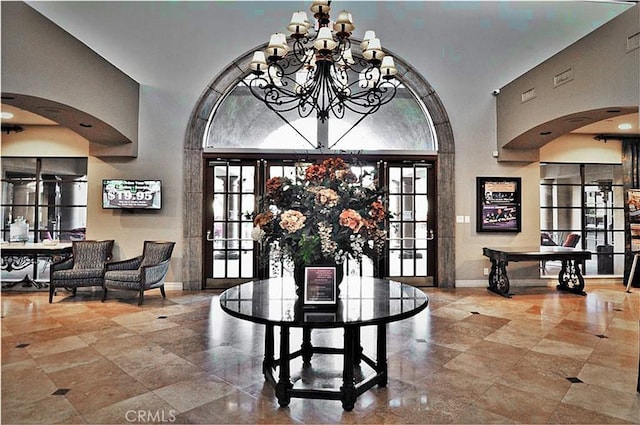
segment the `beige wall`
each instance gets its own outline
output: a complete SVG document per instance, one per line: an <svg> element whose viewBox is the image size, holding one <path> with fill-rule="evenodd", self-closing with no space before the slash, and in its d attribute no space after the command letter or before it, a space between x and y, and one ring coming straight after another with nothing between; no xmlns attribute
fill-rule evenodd
<svg viewBox="0 0 640 425"><path fill-rule="evenodd" d="M591 135L571 134L560 137L547 144L540 149L540 162L584 163L622 164L622 150L620 140L597 141Z"/></svg>
<svg viewBox="0 0 640 425"><path fill-rule="evenodd" d="M1 156L18 156L85 157L89 157L89 142L81 136L68 129L58 126L24 126L24 131L19 133L3 134L0 140L1 152Z"/></svg>
<svg viewBox="0 0 640 425"><path fill-rule="evenodd" d="M622 108L621 114L637 112L640 101L640 49L637 45L640 29L640 6L635 6L562 51L542 63L502 88L497 98L497 145L501 161L538 161L538 147L563 134L597 120L612 116L607 110ZM523 95L534 91L536 96L523 102ZM547 136L539 134L545 130L553 132Z"/></svg>

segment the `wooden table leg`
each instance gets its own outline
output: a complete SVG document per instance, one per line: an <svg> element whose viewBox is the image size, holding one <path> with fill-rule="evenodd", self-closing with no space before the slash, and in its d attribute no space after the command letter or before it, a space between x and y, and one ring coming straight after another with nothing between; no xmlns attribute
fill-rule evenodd
<svg viewBox="0 0 640 425"><path fill-rule="evenodd" d="M281 326L280 348L279 369L279 379L275 387L275 391L278 402L281 407L285 407L289 405L291 397L288 391L293 387L290 381L290 364L289 342L290 330L288 326Z"/></svg>
<svg viewBox="0 0 640 425"><path fill-rule="evenodd" d="M585 287L584 279L581 273L579 264L578 264L577 260L563 260L561 270L558 277L559 284L557 285L557 289L581 295L587 295L584 291L584 285Z"/></svg>
<svg viewBox="0 0 640 425"><path fill-rule="evenodd" d="M386 324L379 324L377 327L377 348L376 371L380 376L380 380L378 383L379 387L386 387L387 383L387 371L388 367L387 364L386 341Z"/></svg>
<svg viewBox="0 0 640 425"><path fill-rule="evenodd" d="M344 348L343 371L343 384L340 388L342 405L345 411L351 411L354 407L357 396L354 380L354 327L348 325L344 330Z"/></svg>
<svg viewBox="0 0 640 425"><path fill-rule="evenodd" d="M274 359L274 325L270 324L266 324L265 329L265 353L262 366L263 376L264 374L265 379L275 384L275 381L273 377Z"/></svg>
<svg viewBox="0 0 640 425"><path fill-rule="evenodd" d="M311 364L311 360L313 353L313 347L311 343L311 328L307 327L303 327L303 339L301 347L302 356L303 362L303 366L307 367Z"/></svg>
<svg viewBox="0 0 640 425"><path fill-rule="evenodd" d="M506 268L507 266L507 261L491 259L492 267L489 276L489 286L487 289L505 297L510 298L511 296L509 293L510 286Z"/></svg>
<svg viewBox="0 0 640 425"><path fill-rule="evenodd" d="M361 345L361 327L360 329L359 327L354 329L353 347L354 351L354 365L359 365L361 362L362 357L363 349Z"/></svg>

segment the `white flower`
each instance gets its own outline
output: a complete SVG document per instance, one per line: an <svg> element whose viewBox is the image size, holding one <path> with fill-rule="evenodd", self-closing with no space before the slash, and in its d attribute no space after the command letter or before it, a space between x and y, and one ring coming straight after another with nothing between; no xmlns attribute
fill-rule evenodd
<svg viewBox="0 0 640 425"><path fill-rule="evenodd" d="M251 234L252 239L257 242L261 241L264 237L265 235L265 231L259 227L258 228L257 226L252 229Z"/></svg>

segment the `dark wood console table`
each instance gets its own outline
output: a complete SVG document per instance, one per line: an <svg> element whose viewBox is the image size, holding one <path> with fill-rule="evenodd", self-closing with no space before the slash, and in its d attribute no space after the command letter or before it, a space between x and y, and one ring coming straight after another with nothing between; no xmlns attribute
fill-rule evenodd
<svg viewBox="0 0 640 425"><path fill-rule="evenodd" d="M505 297L510 297L509 290L509 281L507 273L507 266L509 261L517 262L522 261L549 261L558 260L562 262L562 266L558 278L559 283L556 288L581 295L587 295L584 291L584 280L579 266L592 257L592 252L580 249L553 246L541 246L529 248L483 248L483 255L489 258L492 265L489 277L489 290Z"/></svg>
<svg viewBox="0 0 640 425"><path fill-rule="evenodd" d="M402 320L418 313L427 307L428 298L421 290L412 286L384 279L348 277L340 285L340 297L336 308L310 311L303 310L295 293L295 286L292 279L270 279L245 283L231 288L222 293L219 298L222 309L234 317L265 325L265 351L263 363L263 372L265 379L275 385L275 390L279 405L285 407L289 405L291 397L333 400L341 400L344 410L351 411L358 397L373 386L385 387L387 383L386 330L387 323ZM302 356L303 368L310 368L313 354L338 354L343 356L342 384L341 388L308 388L291 382L290 361ZM312 329L342 328L344 332L344 347L315 347L311 342ZM361 327L377 326L376 360L369 358L363 351L360 338ZM290 328L302 328L302 344L299 350L290 353ZM274 326L280 327L279 359L274 358ZM374 371L368 376L355 376L354 370L360 367L362 361ZM273 376L278 367L278 380Z"/></svg>

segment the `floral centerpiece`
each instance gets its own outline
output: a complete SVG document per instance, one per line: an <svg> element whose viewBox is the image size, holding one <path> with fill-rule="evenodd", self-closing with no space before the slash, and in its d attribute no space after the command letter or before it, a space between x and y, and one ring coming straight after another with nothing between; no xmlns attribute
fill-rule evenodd
<svg viewBox="0 0 640 425"><path fill-rule="evenodd" d="M262 208L254 218L253 239L262 242L271 258L292 261L295 267L319 264L342 264L348 258L359 260L365 255L375 260L383 253L387 233L384 226L388 215L385 205L384 193L375 186L375 181L368 173L358 177L341 158L329 158L298 171L297 182L285 177L273 177L267 181L265 194L261 202ZM364 186L365 177L372 182Z"/></svg>

